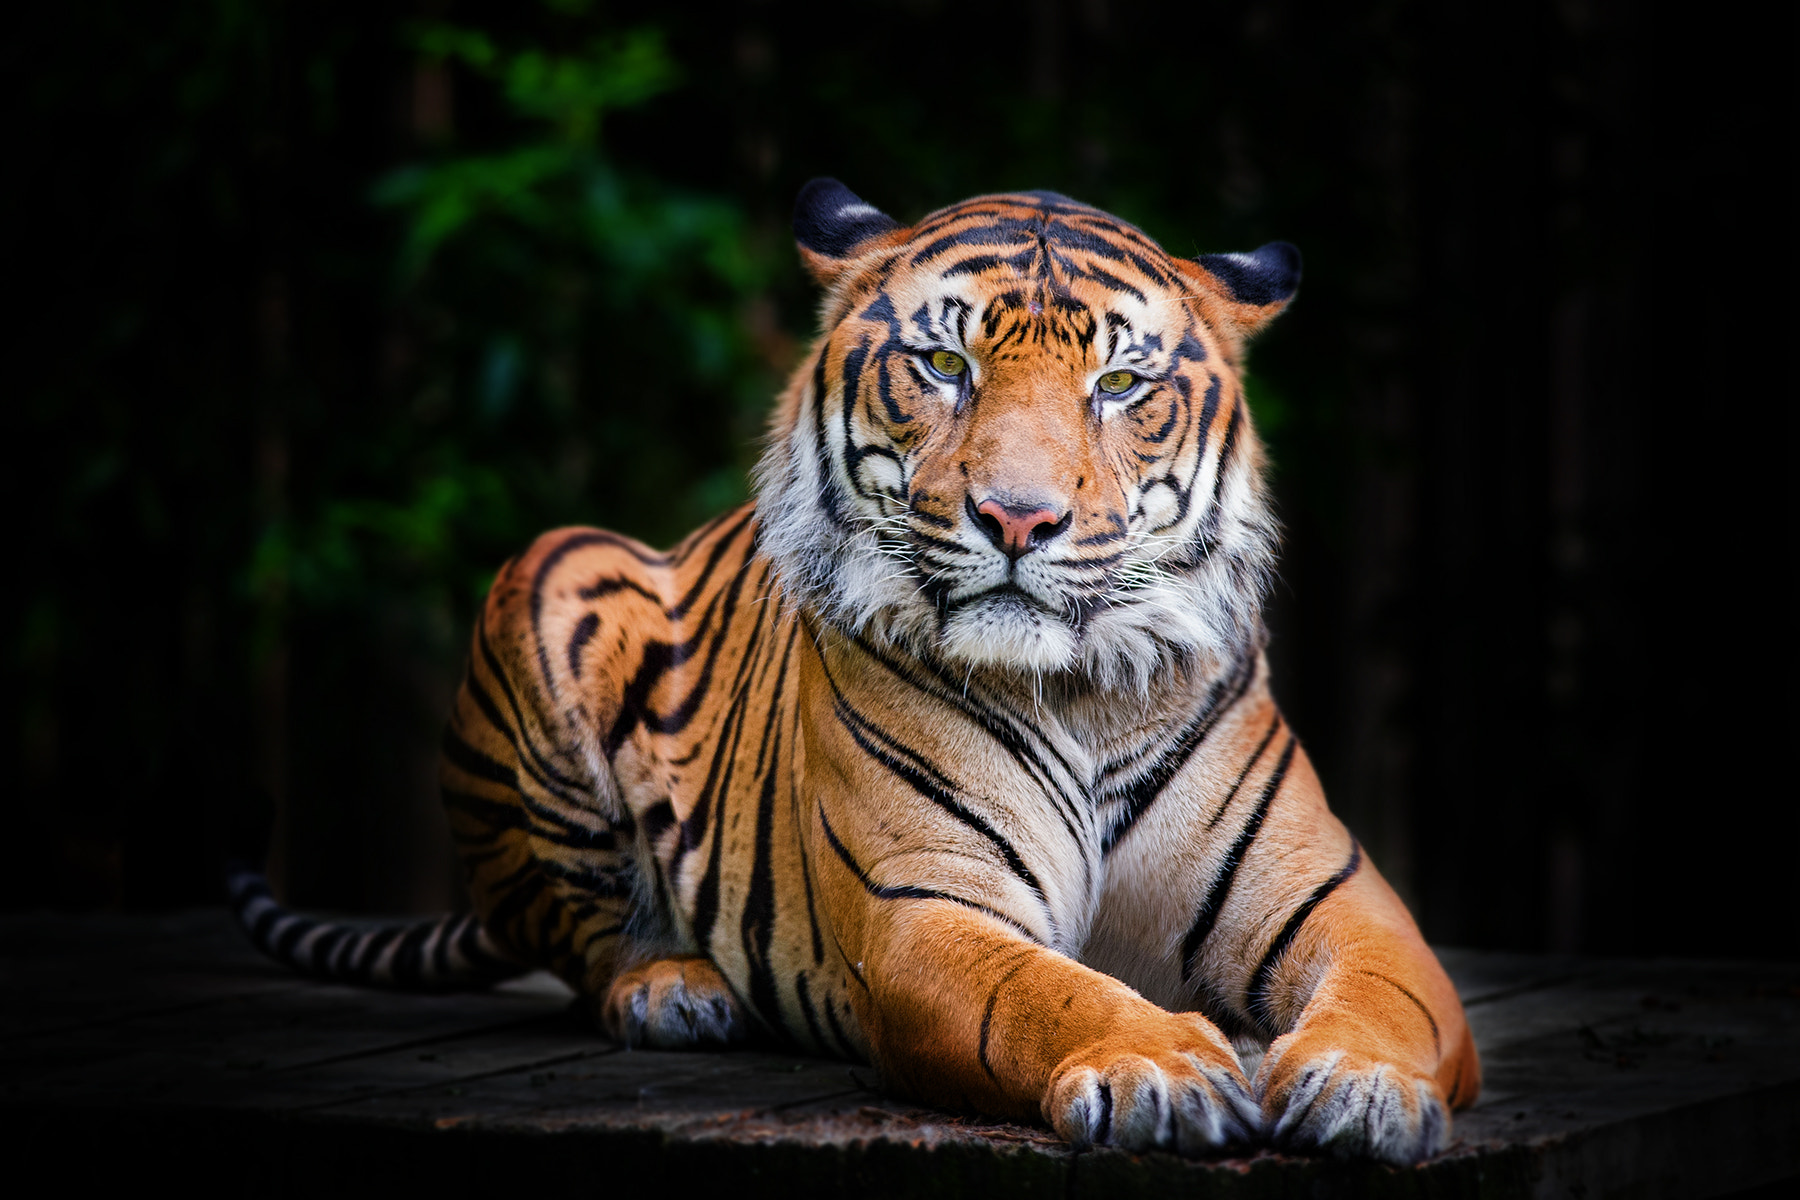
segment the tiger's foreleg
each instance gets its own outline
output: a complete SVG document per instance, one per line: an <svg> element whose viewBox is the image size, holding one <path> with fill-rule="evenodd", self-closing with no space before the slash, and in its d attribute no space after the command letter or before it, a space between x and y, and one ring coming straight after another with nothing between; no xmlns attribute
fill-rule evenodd
<svg viewBox="0 0 1800 1200"><path fill-rule="evenodd" d="M850 920L833 919L842 946L860 961L860 1020L875 1063L891 1087L928 1102L1029 1119L1041 1117L1074 1146L1109 1145L1137 1151L1156 1147L1197 1154L1252 1140L1262 1117L1230 1043L1205 1016L1164 1011L1117 981L1023 936L1004 918L980 913L948 899L872 899Z"/></svg>
<svg viewBox="0 0 1800 1200"><path fill-rule="evenodd" d="M880 659L845 640L802 643L804 709L798 757L812 814L803 829L810 871L808 909L817 911L824 946L836 946L861 1043L890 1087L929 1103L1046 1122L1070 1143L1197 1153L1248 1141L1260 1130L1261 1114L1231 1043L1203 1014L1170 1012L1063 952L1073 931L1085 924L1096 865L1080 811L1046 763L1059 753L1045 746L995 752L1022 733L989 710L960 707L902 662Z"/></svg>
<svg viewBox="0 0 1800 1200"><path fill-rule="evenodd" d="M1211 755L1174 780L1110 854L1107 887L1085 957L1097 966L1124 975L1171 1008L1201 1007L1247 1041L1269 1043L1254 1079L1269 1134L1277 1144L1409 1163L1435 1154L1447 1143L1450 1108L1471 1103L1479 1087L1479 1067L1456 992L1397 897L1328 807L1306 754L1265 693L1254 693L1210 736Z"/></svg>
<svg viewBox="0 0 1800 1200"><path fill-rule="evenodd" d="M1250 987L1270 1023L1291 1030L1272 1041L1257 1074L1257 1088L1269 1117L1271 1137L1278 1146L1369 1156L1403 1164L1438 1153L1448 1141L1449 1110L1472 1104L1480 1088L1480 1064L1455 990L1389 886L1371 869L1357 871L1315 907L1292 942Z"/></svg>

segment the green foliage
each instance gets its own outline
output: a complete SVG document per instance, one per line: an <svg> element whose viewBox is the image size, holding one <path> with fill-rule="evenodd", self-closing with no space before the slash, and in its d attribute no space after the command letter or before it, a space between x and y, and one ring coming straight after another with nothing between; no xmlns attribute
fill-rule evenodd
<svg viewBox="0 0 1800 1200"><path fill-rule="evenodd" d="M428 62L457 61L500 91L510 112L533 126L523 139L490 154L465 154L397 169L375 188L376 202L405 210L408 225L402 262L408 275L416 277L443 243L459 234L480 238L485 230L468 226L499 221L551 238L572 235L587 242L605 264L617 260L630 208L600 151L601 120L609 109L634 107L675 85L678 75L655 30L593 40L582 54L556 55L534 47L503 52L485 32L432 23L414 31L415 46Z"/></svg>
<svg viewBox="0 0 1800 1200"><path fill-rule="evenodd" d="M675 188L613 162L601 136L609 113L641 106L678 85L681 77L655 29L595 34L565 51L463 25L416 25L405 34L422 71L446 71L473 111L493 113L486 127L442 137L428 152L383 173L368 190L373 204L392 216L393 338L407 362L371 427L327 447L292 515L269 521L252 555L246 581L252 595L317 609L366 610L374 593L395 588L422 597L450 586L452 607L466 614L501 559L543 528L578 521L610 524L665 543L725 505L744 499L749 436L772 384L743 329L743 308L766 285L767 263L751 247L741 209L728 200Z"/></svg>
<svg viewBox="0 0 1800 1200"><path fill-rule="evenodd" d="M966 56L896 53L894 14L737 5L684 10L582 0L253 4L244 0L31 7L6 45L27 179L0 197L27 301L19 324L17 453L38 469L7 472L25 576L0 604L16 685L2 703L22 776L16 815L21 839L50 849L7 886L16 903L192 902L210 897L221 831L239 817L282 811L293 898L331 904L414 905L394 867L433 830L428 764L474 611L496 568L542 530L573 523L601 524L665 546L745 495L758 432L817 302L787 239L788 205L807 177L830 173L904 221L964 196L1013 186L1062 189L1138 222L1176 251L1241 248L1278 234L1319 245L1287 212L1221 202L1219 145L1287 146L1320 125L1321 112L1238 101L1287 67L1272 50L1211 58L1237 74L1152 72L1096 86L1076 42L1019 42L1030 71L969 72ZM1328 495L1336 444L1300 455L1343 355L1330 348L1309 354L1261 353L1251 393L1287 479ZM1016 13L922 0L907 19L989 48L1018 42ZM1128 21L1091 33L1103 57L1123 62L1143 44ZM1039 25L1104 22L1104 12L1051 7ZM1331 305L1310 282L1307 300L1272 335ZM1346 211L1338 172L1323 171L1331 214ZM1259 149L1239 175L1280 168Z"/></svg>

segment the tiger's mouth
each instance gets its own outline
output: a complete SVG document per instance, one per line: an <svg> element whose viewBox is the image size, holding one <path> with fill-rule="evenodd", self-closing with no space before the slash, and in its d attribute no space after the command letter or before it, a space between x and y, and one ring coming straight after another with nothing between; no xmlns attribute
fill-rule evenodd
<svg viewBox="0 0 1800 1200"><path fill-rule="evenodd" d="M920 581L919 592L935 612L936 649L952 659L970 664L1043 672L1070 669L1078 659L1087 615L1106 604L1118 588L1108 576L1096 581L1078 578L1079 569L1038 552L1011 557L976 544L976 530L958 530L966 537L953 556L947 554L945 531L929 530L923 540L933 548L914 560Z"/></svg>
<svg viewBox="0 0 1800 1200"><path fill-rule="evenodd" d="M1010 581L959 600L940 612L938 639L940 650L955 659L975 665L988 665L1040 671L1057 671L1070 667L1079 655L1080 629L1069 617Z"/></svg>
<svg viewBox="0 0 1800 1200"><path fill-rule="evenodd" d="M948 611L953 612L974 606L988 605L998 611L1016 611L1022 616L1030 613L1065 621L1071 614L1065 609L1060 609L1041 597L1025 589L1011 578L1003 583L979 592L949 599L946 604Z"/></svg>
<svg viewBox="0 0 1800 1200"><path fill-rule="evenodd" d="M926 621L910 626L939 652L959 661L1040 672L1070 668L1079 659L1087 621L1092 613L1128 600L1116 569L1119 555L1108 555L1103 563L1081 554L1067 533L1078 515L1070 505L1054 525L1012 545L995 529L985 528L972 498L960 506L964 520L912 509L898 515L905 531L888 526L901 539L877 548L891 558L905 557L915 584L915 614Z"/></svg>

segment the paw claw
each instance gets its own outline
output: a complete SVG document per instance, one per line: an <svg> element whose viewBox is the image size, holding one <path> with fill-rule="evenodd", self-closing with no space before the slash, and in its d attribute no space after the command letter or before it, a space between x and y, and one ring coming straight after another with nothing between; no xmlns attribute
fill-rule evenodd
<svg viewBox="0 0 1800 1200"><path fill-rule="evenodd" d="M1448 1140L1449 1118L1446 1105L1431 1080L1407 1077L1391 1063L1353 1061L1344 1051L1332 1051L1306 1061L1289 1081L1269 1087L1268 1106L1272 1120L1271 1141L1280 1149L1322 1152L1338 1157L1365 1157L1399 1165L1410 1165L1441 1152ZM1261 1082L1280 1077L1266 1065Z"/></svg>
<svg viewBox="0 0 1800 1200"><path fill-rule="evenodd" d="M1203 1154L1252 1140L1261 1127L1261 1112L1240 1072L1224 1061L1214 1062L1192 1051L1133 1053L1127 1050L1089 1048L1061 1066L1046 1097L1045 1114L1056 1132L1077 1149L1109 1145L1133 1151L1161 1148L1188 1155Z"/></svg>

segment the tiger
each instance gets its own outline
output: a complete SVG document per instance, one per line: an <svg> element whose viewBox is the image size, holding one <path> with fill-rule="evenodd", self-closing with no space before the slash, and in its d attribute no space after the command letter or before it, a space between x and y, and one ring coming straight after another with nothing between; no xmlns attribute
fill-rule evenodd
<svg viewBox="0 0 1800 1200"><path fill-rule="evenodd" d="M1412 1164L1445 1149L1452 1111L1475 1101L1481 1065L1456 992L1402 903L1328 805L1307 753L1271 696L1262 607L1279 538L1243 380L1246 346L1295 296L1302 264L1291 244L1182 260L1127 222L1051 191L981 195L903 226L831 179L801 190L792 221L800 259L821 290L818 336L777 401L749 501L662 552L596 527L553 530L499 570L481 610L442 746L441 785L474 912L358 931L286 911L252 871L232 880L240 915L264 949L311 973L407 986L475 985L533 966L565 979L608 1037L634 1047L726 1047L753 1040L871 1064L890 1093L943 1108L1047 1125L1071 1146L1204 1155L1257 1146Z"/></svg>

